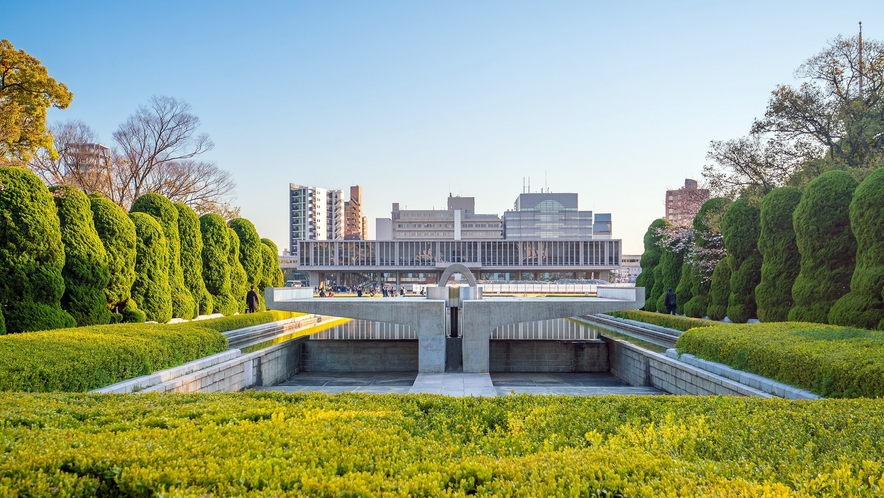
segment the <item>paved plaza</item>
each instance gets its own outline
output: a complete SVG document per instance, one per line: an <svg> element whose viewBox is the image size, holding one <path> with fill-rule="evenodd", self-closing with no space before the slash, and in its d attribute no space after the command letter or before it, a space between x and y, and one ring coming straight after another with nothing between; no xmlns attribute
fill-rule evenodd
<svg viewBox="0 0 884 498"><path fill-rule="evenodd" d="M415 372L388 372L384 373L370 372L304 372L277 386L258 387L254 389L289 392L315 392L330 393L355 392L381 394L394 393L398 394L421 393L441 394L451 396L503 396L513 394L532 394L590 396L617 394L644 395L658 395L666 393L651 387L631 387L609 373L494 373L490 374L462 373L419 374Z"/></svg>

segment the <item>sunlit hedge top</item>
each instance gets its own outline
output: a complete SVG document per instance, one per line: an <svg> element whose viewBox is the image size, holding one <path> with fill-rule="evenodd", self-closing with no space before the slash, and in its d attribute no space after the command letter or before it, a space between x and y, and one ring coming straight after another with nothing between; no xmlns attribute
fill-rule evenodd
<svg viewBox="0 0 884 498"><path fill-rule="evenodd" d="M94 194L89 197L95 227L105 249L110 270L110 280L106 290L107 303L112 306L124 306L131 294L131 289L135 279L136 241L135 225L122 208L108 199L98 194Z"/></svg>

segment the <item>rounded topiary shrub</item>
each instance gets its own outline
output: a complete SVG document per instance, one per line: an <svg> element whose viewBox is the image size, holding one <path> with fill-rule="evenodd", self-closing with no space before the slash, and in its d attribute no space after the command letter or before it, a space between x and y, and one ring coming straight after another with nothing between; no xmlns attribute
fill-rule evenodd
<svg viewBox="0 0 884 498"><path fill-rule="evenodd" d="M163 323L168 322L172 317L172 300L169 282L168 244L161 226L154 216L141 212L131 212L130 216L135 225L137 238L136 249L136 277L131 291L132 299L136 303L139 310L144 312L147 320ZM124 308L124 320L127 312Z"/></svg>
<svg viewBox="0 0 884 498"><path fill-rule="evenodd" d="M230 315L239 311L237 303L231 298L231 267L229 262L230 254L229 230L223 217L214 213L204 215L199 218L201 235L203 242L202 256L203 278L205 285L213 300L215 312L219 312L225 315Z"/></svg>
<svg viewBox="0 0 884 498"><path fill-rule="evenodd" d="M199 218L193 209L182 203L173 204L178 212L178 225L180 241L180 261L185 285L190 292L193 299L196 304L190 318L194 318L199 314L211 314L213 310L213 300L206 288L202 273L203 266L202 259L203 244Z"/></svg>
<svg viewBox="0 0 884 498"><path fill-rule="evenodd" d="M654 270L658 266L662 252L659 243L661 236L660 230L668 226L669 222L661 218L652 222L644 236L644 251L641 257L640 264L642 270L636 280L636 287L645 287L646 299L643 309L647 311L656 311L656 301L659 296L659 291L654 278Z"/></svg>
<svg viewBox="0 0 884 498"><path fill-rule="evenodd" d="M5 335L6 333L6 329L5 320L3 314L2 307L0 307L0 335Z"/></svg>
<svg viewBox="0 0 884 498"><path fill-rule="evenodd" d="M763 322L779 322L788 320L788 314L793 304L791 290L800 269L800 257L795 240L795 232L793 226L793 214L801 198L801 191L794 187L782 187L773 190L762 200L760 214L761 229L758 241L758 249L762 256L761 279L755 290L758 319Z"/></svg>
<svg viewBox="0 0 884 498"><path fill-rule="evenodd" d="M685 251L677 243L665 237L661 241L662 251L660 262L655 271L655 289L659 288L660 293L657 297L656 306L657 312L666 313L665 298L669 288L675 290L681 277Z"/></svg>
<svg viewBox="0 0 884 498"><path fill-rule="evenodd" d="M181 247L178 223L178 211L170 200L163 196L155 193L147 193L136 199L129 212L141 212L151 215L157 219L161 226L168 246L167 252L168 276L171 290L172 310L172 316L179 318L191 318L194 312L195 304L193 297L185 285L181 263L180 247ZM148 312L148 317L152 315Z"/></svg>
<svg viewBox="0 0 884 498"><path fill-rule="evenodd" d="M856 241L850 227L849 208L857 183L849 173L837 169L822 174L808 184L793 215L793 222L800 259L800 270L792 288L793 306L788 314L789 321L828 323L828 314L835 302L848 291L855 264L856 250Z"/></svg>
<svg viewBox="0 0 884 498"><path fill-rule="evenodd" d="M836 301L828 315L829 323L871 329L884 326L884 297L881 292L884 288L884 168L880 168L871 173L855 190L849 209L852 233L855 237L857 245L855 268L851 279L850 292Z"/></svg>
<svg viewBox="0 0 884 498"><path fill-rule="evenodd" d="M129 299L121 312L123 322L130 323L144 323L147 318L145 312L139 309L133 299Z"/></svg>
<svg viewBox="0 0 884 498"><path fill-rule="evenodd" d="M284 287L284 276L280 264L278 246L271 240L267 238L261 238L261 242L270 249L269 254L265 249L264 254L264 272L263 272L265 287ZM268 257L268 254L273 255Z"/></svg>
<svg viewBox="0 0 884 498"><path fill-rule="evenodd" d="M228 227L228 237L229 243L228 264L230 268L230 290L231 302L230 306L238 312L243 313L246 308L246 295L249 289L248 277L244 268L240 260L240 243L239 238L234 230Z"/></svg>
<svg viewBox="0 0 884 498"><path fill-rule="evenodd" d="M727 315L732 322L743 323L756 316L755 289L759 283L762 260L758 248L758 239L760 231L760 211L747 200L742 198L733 202L726 211L722 219L722 233L731 268L730 295L728 300Z"/></svg>
<svg viewBox="0 0 884 498"><path fill-rule="evenodd" d="M710 287L710 302L706 312L709 319L714 320L723 320L727 315L727 311L730 294L731 265L728 257L724 257L715 267L712 276Z"/></svg>
<svg viewBox="0 0 884 498"><path fill-rule="evenodd" d="M237 218L229 222L229 227L234 230L239 240L240 261L247 276L247 287L254 286L260 286L263 276L263 270L264 266L262 245L257 231L254 226L249 220L242 218Z"/></svg>
<svg viewBox="0 0 884 498"><path fill-rule="evenodd" d="M65 255L65 264L62 271L65 285L65 291L62 297L61 304L74 318L79 326L108 324L111 319L105 292L110 278L107 255L95 228L89 198L76 187L65 185L50 188L58 213Z"/></svg>
<svg viewBox="0 0 884 498"><path fill-rule="evenodd" d="M60 302L65 289L62 273L65 258L57 209L50 193L42 181L29 170L15 167L0 167L0 304L4 317L6 331L11 333L52 329L75 326L76 322L71 315L63 311Z"/></svg>
<svg viewBox="0 0 884 498"><path fill-rule="evenodd" d="M692 293L695 277L695 269L686 256L683 260L682 270L678 284L675 289L676 295L676 301L677 305L676 309L676 313L680 315L685 314L685 306L693 297Z"/></svg>
<svg viewBox="0 0 884 498"><path fill-rule="evenodd" d="M101 241L107 255L109 271L109 282L105 289L106 301L109 308L116 313L121 313L126 306L135 306L131 301L131 289L135 279L136 247L136 236L135 225L123 209L108 199L99 194L91 194L89 198L93 221L98 236Z"/></svg>
<svg viewBox="0 0 884 498"><path fill-rule="evenodd" d="M690 317L701 318L705 316L711 299L710 292L713 272L717 264L725 255L723 240L721 233L721 221L725 212L731 203L731 199L723 198L713 198L704 203L693 220L694 242L694 253L690 263L693 269L692 280L691 299L684 304L684 314Z"/></svg>

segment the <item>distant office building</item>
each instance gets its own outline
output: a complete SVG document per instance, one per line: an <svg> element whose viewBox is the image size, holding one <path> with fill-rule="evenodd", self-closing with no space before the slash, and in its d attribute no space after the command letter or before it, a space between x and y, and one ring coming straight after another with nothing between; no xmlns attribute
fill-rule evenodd
<svg viewBox="0 0 884 498"><path fill-rule="evenodd" d="M345 222L344 239L349 240L362 240L366 239L367 227L364 226L366 220L362 213L362 186L350 186L350 199L344 203Z"/></svg>
<svg viewBox="0 0 884 498"><path fill-rule="evenodd" d="M344 238L344 207L343 194L341 190L335 190L290 184L290 248L298 247L297 241L310 240L339 240Z"/></svg>
<svg viewBox="0 0 884 498"><path fill-rule="evenodd" d="M377 219L376 236L377 240L459 240L502 239L502 223L498 214L475 214L475 197L449 196L447 202L447 210L402 210L397 202L392 204L391 219ZM384 220L389 220L389 233L386 228L388 221Z"/></svg>
<svg viewBox="0 0 884 498"><path fill-rule="evenodd" d="M619 269L614 272L615 283L634 283L641 272L640 259L641 261L641 255L629 255L623 254L621 257L621 265Z"/></svg>
<svg viewBox="0 0 884 498"><path fill-rule="evenodd" d="M691 225L700 208L709 199L710 194L708 189L699 189L697 181L690 179L685 179L684 186L676 190L666 190L666 211L665 218L671 223L675 225Z"/></svg>
<svg viewBox="0 0 884 498"><path fill-rule="evenodd" d="M597 213L594 220L592 211L578 211L578 193L560 193L542 192L540 193L521 193L514 203L514 209L504 212L504 238L508 240L517 239L550 239L611 238L612 232L611 213Z"/></svg>

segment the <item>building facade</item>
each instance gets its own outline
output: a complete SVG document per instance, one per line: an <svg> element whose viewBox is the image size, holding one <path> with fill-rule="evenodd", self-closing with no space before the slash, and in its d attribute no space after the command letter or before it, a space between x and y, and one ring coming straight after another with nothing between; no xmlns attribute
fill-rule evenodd
<svg viewBox="0 0 884 498"><path fill-rule="evenodd" d="M674 225L691 225L694 218L703 204L709 199L710 194L708 189L700 189L696 180L689 179L685 179L685 184L677 190L666 190L665 214L665 218Z"/></svg>
<svg viewBox="0 0 884 498"><path fill-rule="evenodd" d="M367 219L363 216L362 205L362 186L351 186L349 191L350 195L349 200L344 203L345 222L344 237L345 240L365 240L367 237Z"/></svg>
<svg viewBox="0 0 884 498"><path fill-rule="evenodd" d="M293 252L298 246L298 241L311 240L340 240L344 238L344 203L342 191L294 184L290 184L290 246Z"/></svg>
<svg viewBox="0 0 884 498"><path fill-rule="evenodd" d="M475 214L475 197L450 196L447 201L447 210L402 210L398 202L392 204L391 219L377 219L376 236L377 240L459 240L502 239L502 222L499 216L494 214Z"/></svg>
<svg viewBox="0 0 884 498"><path fill-rule="evenodd" d="M521 193L514 203L514 209L506 211L503 218L504 228L504 238L508 240L607 238L612 237L612 222L610 213L600 213L593 216L593 211L579 211L578 206L578 193L560 193L543 192L539 193Z"/></svg>

